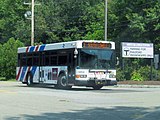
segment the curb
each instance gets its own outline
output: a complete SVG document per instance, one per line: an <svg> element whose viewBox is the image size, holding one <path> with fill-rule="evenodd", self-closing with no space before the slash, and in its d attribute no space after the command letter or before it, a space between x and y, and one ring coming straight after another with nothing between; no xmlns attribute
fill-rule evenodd
<svg viewBox="0 0 160 120"><path fill-rule="evenodd" d="M160 85L138 85L134 84L136 85L123 84L120 84L114 87L119 87L132 88L160 88Z"/></svg>

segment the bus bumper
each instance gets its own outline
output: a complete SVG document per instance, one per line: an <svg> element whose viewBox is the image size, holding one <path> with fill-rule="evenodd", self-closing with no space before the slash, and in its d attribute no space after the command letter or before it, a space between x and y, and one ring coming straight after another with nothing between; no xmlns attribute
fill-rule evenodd
<svg viewBox="0 0 160 120"><path fill-rule="evenodd" d="M80 80L76 80L75 83L76 86L92 86L97 85L110 86L117 85L117 81L115 80L90 80L86 81Z"/></svg>

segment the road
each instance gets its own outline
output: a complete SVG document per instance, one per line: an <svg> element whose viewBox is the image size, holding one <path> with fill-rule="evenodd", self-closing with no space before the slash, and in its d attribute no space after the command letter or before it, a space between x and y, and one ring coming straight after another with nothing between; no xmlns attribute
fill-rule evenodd
<svg viewBox="0 0 160 120"><path fill-rule="evenodd" d="M91 88L79 87L75 87L71 90L61 90L55 89L51 86L43 87L45 86L28 87L18 82L0 82L0 119L3 120L160 120L160 88L134 88L112 87L104 87L100 90L92 90Z"/></svg>

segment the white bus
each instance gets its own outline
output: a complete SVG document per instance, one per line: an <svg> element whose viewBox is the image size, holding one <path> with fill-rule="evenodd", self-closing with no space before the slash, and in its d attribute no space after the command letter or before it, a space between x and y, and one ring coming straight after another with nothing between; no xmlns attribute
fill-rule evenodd
<svg viewBox="0 0 160 120"><path fill-rule="evenodd" d="M115 51L115 42L104 41L84 40L78 40L80 41L60 42L62 43L45 44L41 45L24 47L18 48L18 65L16 69L16 80L26 84L29 86L33 84L39 83L48 84L53 84L57 88L64 89L68 89L74 86L84 86L93 87L93 89L100 89L106 85L117 85L116 76L115 64L116 60Z"/></svg>

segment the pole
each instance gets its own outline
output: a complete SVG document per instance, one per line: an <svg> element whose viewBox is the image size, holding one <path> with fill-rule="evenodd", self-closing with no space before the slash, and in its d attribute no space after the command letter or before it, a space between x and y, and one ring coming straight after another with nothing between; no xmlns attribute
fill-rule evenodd
<svg viewBox="0 0 160 120"><path fill-rule="evenodd" d="M31 46L35 45L34 44L34 8L35 4L34 6L34 0L32 0L32 8L31 12L32 10L31 23Z"/></svg>
<svg viewBox="0 0 160 120"><path fill-rule="evenodd" d="M105 0L105 41L107 41L107 8L108 10L107 5L107 0Z"/></svg>
<svg viewBox="0 0 160 120"><path fill-rule="evenodd" d="M29 18L31 21L31 46L34 46L34 9L35 5L42 5L40 4L35 4L35 0L31 0L33 1L30 3L28 3L24 2L25 5L31 5L31 18Z"/></svg>
<svg viewBox="0 0 160 120"><path fill-rule="evenodd" d="M150 72L150 80L153 80L153 59L151 57L151 61Z"/></svg>

